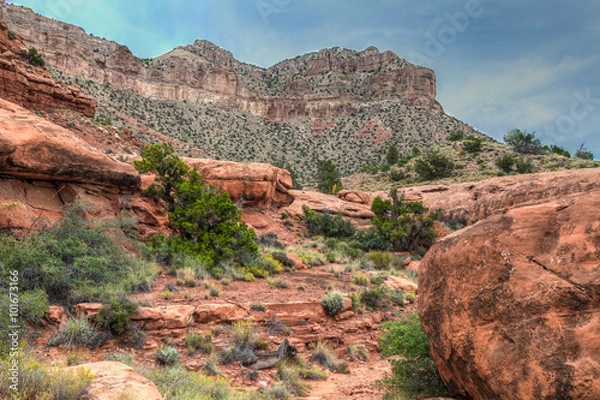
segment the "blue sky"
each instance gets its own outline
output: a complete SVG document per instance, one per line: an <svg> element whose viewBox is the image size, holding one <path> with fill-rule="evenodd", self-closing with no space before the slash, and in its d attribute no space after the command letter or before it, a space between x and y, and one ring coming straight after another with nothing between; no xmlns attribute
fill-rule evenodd
<svg viewBox="0 0 600 400"><path fill-rule="evenodd" d="M513 128L532 131L545 143L561 145L572 152L583 143L600 159L600 0L421 0L223 0L217 1L195 0L52 0L8 0L13 3L33 8L38 13L80 26L90 33L127 45L135 55L144 58L159 56L176 46L192 43L196 39L206 39L232 52L238 60L266 67L285 59L323 48L336 46L360 50L372 45L382 50L390 50L412 62L434 68L438 79L438 98L447 112L498 139Z"/></svg>

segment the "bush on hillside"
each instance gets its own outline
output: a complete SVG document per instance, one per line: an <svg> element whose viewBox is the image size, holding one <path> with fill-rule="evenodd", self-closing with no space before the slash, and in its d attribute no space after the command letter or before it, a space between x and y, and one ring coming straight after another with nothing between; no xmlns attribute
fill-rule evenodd
<svg viewBox="0 0 600 400"><path fill-rule="evenodd" d="M164 143L160 145L153 145L145 148L142 153L142 160L135 162L136 168L143 173L153 171L157 173L155 181L146 194L164 202L170 221L177 233L175 237L154 239L155 243L160 246L160 253L165 261L171 261L175 253L190 254L200 258L210 269L220 262L231 260L240 263L245 254L257 254L258 248L254 241L256 237L255 232L244 223L240 222L241 212L231 199L227 193L204 183L203 177L195 169L191 169L179 159L170 145Z"/></svg>
<svg viewBox="0 0 600 400"><path fill-rule="evenodd" d="M338 169L336 165L329 159L319 160L316 167L317 185L318 190L324 193L329 194L335 194L342 189L341 174Z"/></svg>
<svg viewBox="0 0 600 400"><path fill-rule="evenodd" d="M321 235L326 237L345 238L350 238L354 236L356 232L356 229L352 223L344 219L341 214L334 215L326 213L319 213L310 209L310 208L304 204L302 208L304 213L306 222L309 232L312 236Z"/></svg>
<svg viewBox="0 0 600 400"><path fill-rule="evenodd" d="M506 144L512 146L515 151L522 154L542 154L544 150L539 139L535 138L535 133L528 133L525 131L523 132L518 129L514 129L503 137Z"/></svg>
<svg viewBox="0 0 600 400"><path fill-rule="evenodd" d="M447 397L451 395L441 379L431 356L428 339L423 330L416 312L411 312L398 321L385 322L381 327L383 334L380 340L381 352L385 357L398 356L402 357L392 360L393 375L382 381L388 392L386 398L392 398L396 395L403 394L412 398Z"/></svg>
<svg viewBox="0 0 600 400"><path fill-rule="evenodd" d="M575 157L578 158L586 160L592 160L595 158L594 157L593 153L589 151L585 148L583 142L575 154Z"/></svg>
<svg viewBox="0 0 600 400"><path fill-rule="evenodd" d="M474 154L478 153L482 150L484 141L483 139L475 136L469 136L462 142L463 146L463 147L466 152Z"/></svg>
<svg viewBox="0 0 600 400"><path fill-rule="evenodd" d="M24 56L31 65L36 66L44 67L45 66L45 62L42 57L35 47L30 47L29 50L24 53Z"/></svg>
<svg viewBox="0 0 600 400"><path fill-rule="evenodd" d="M414 170L419 176L421 180L425 181L450 177L457 166L446 156L440 154L438 150L429 150L419 158L415 159Z"/></svg>

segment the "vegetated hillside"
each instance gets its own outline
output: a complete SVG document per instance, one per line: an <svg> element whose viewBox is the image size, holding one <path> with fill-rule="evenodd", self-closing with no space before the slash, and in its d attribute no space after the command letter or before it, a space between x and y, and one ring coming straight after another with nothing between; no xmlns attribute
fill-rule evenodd
<svg viewBox="0 0 600 400"><path fill-rule="evenodd" d="M277 121L268 121L249 112L235 109L224 109L218 105L209 103L194 103L154 100L126 91L117 90L107 85L99 85L90 80L86 81L76 79L71 82L79 85L98 101L98 115L105 119L110 119L115 127L129 126L136 137L145 142L156 142L156 138L148 135L147 131L155 131L186 144L181 154L199 154L218 159L247 162L281 162L292 167L304 183L309 183L313 177L316 161L327 158L333 160L344 175L360 172L362 166L379 163L391 143L395 144L403 154L408 155L413 146L423 149L443 142L449 133L459 130L482 136L468 125L445 114L407 106L397 101L389 100L363 104L355 114L333 118L316 119L307 117L298 117ZM145 129L130 126L132 120ZM70 81L58 72L57 77Z"/></svg>
<svg viewBox="0 0 600 400"><path fill-rule="evenodd" d="M336 48L326 49L283 61L267 69L239 62L228 52L209 42L199 40L188 46L181 46L157 58L143 60L134 56L125 46L87 34L81 28L37 15L30 9L0 3L0 17L12 29L23 37L26 44L37 48L56 77L81 88L94 97L98 104L98 115L118 128L126 127L139 139L148 142L165 139L161 135L181 141L184 145L182 153L239 161L281 162L295 170L301 181L310 184L317 160L331 158L343 174L357 173L364 165L378 163L390 144L394 144L407 156L414 145L423 149L442 142L447 135L457 130L476 135L481 135L465 124L445 114L436 99L436 78L433 70L413 65L389 51L381 52L373 47L358 51Z"/></svg>
<svg viewBox="0 0 600 400"><path fill-rule="evenodd" d="M391 165L387 164L385 155L376 163L363 169L362 173L353 174L342 179L345 188L371 191L388 190L393 187L418 185L435 183L444 184L463 182L478 181L498 176L546 172L583 168L600 168L600 161L558 154L540 143L540 154L521 154L512 146L487 138L475 138L458 131L453 133L445 140L425 151L416 148L406 157L399 157L399 161ZM434 176L428 177L418 165L442 164L449 163L446 176ZM433 153L434 157L429 156Z"/></svg>

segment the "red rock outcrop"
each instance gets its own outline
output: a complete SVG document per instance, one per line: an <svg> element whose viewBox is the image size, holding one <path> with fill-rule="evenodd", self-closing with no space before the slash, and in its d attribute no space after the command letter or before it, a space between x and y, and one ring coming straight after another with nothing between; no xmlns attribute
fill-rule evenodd
<svg viewBox="0 0 600 400"><path fill-rule="evenodd" d="M566 171L499 177L477 182L462 183L450 185L428 185L412 187L399 190L399 194L412 201L419 200L431 209L443 208L448 217L459 219L469 224L476 222L494 214L505 211L514 206L527 204L532 205L554 200L560 200L572 194L589 192L600 188L600 169L580 169ZM379 194L386 196L385 192Z"/></svg>
<svg viewBox="0 0 600 400"><path fill-rule="evenodd" d="M419 291L419 312L422 323L431 343L432 354L443 378L461 399L600 399L600 190L569 196L541 204L519 207L489 218L446 237L431 248L420 266ZM549 186L547 190L553 193L556 189ZM581 181L573 185L586 186Z"/></svg>
<svg viewBox="0 0 600 400"><path fill-rule="evenodd" d="M84 364L73 367L69 367L73 370L83 369L88 370L93 377L92 381L88 389L88 393L85 399L94 400L116 400L130 398L149 400L162 400L163 398L153 382L135 372L134 369L124 364L117 362L104 361L95 363Z"/></svg>
<svg viewBox="0 0 600 400"><path fill-rule="evenodd" d="M192 167L196 168L203 176L206 183L214 185L228 192L234 202L241 202L244 207L263 209L267 209L273 206L285 206L292 203L293 198L289 191L292 187L292 178L288 171L263 163L240 163L228 161L220 161L214 160L185 158L184 162Z"/></svg>
<svg viewBox="0 0 600 400"><path fill-rule="evenodd" d="M26 43L39 49L50 66L69 76L111 85L118 89L133 91L147 97L164 100L195 102L211 102L248 111L267 119L281 119L302 116L320 118L341 116L356 112L362 102L394 97L409 106L442 112L442 107L436 100L436 77L432 70L410 64L389 51L381 52L372 46L360 52L337 48L327 49L285 61L266 69L242 63L234 59L232 54L207 41L199 40L190 45L180 47L152 60L142 60L132 55L129 49L116 43L86 34L81 28L37 15L27 8L0 4L0 16L12 29L26 38ZM320 84L314 83L314 77L326 77Z"/></svg>
<svg viewBox="0 0 600 400"><path fill-rule="evenodd" d="M91 98L83 95L78 88L65 86L56 82L44 68L32 66L25 60L23 53L28 50L20 39L11 40L8 36L8 27L0 20L0 97L32 110L67 109L79 112L89 117L94 116L96 105Z"/></svg>

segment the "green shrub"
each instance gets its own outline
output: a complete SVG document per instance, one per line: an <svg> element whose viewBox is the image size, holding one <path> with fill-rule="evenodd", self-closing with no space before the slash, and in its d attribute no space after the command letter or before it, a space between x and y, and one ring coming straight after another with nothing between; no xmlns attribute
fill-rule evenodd
<svg viewBox="0 0 600 400"><path fill-rule="evenodd" d="M367 254L367 258L376 266L374 267L381 270L385 269L389 269L394 257L390 252L384 251L372 251Z"/></svg>
<svg viewBox="0 0 600 400"><path fill-rule="evenodd" d="M342 373L349 373L348 367L348 363L346 361L337 359L333 350L322 342L317 342L315 346L311 360L332 371L336 371Z"/></svg>
<svg viewBox="0 0 600 400"><path fill-rule="evenodd" d="M382 308L387 305L388 295L387 289L383 286L379 286L372 289L365 289L361 294L361 301L365 304L372 309Z"/></svg>
<svg viewBox="0 0 600 400"><path fill-rule="evenodd" d="M45 66L45 62L42 57L42 56L37 50L35 47L30 47L29 50L24 53L24 56L29 63L30 64L34 66L38 66L43 67Z"/></svg>
<svg viewBox="0 0 600 400"><path fill-rule="evenodd" d="M348 344L346 348L351 361L353 361L356 359L361 360L359 361L366 362L368 359L368 352L367 348L363 345L352 344Z"/></svg>
<svg viewBox="0 0 600 400"><path fill-rule="evenodd" d="M306 396L309 391L309 386L302 381L302 376L300 368L291 365L287 363L283 363L278 366L278 370L276 378L280 380L287 389L289 393L295 396Z"/></svg>
<svg viewBox="0 0 600 400"><path fill-rule="evenodd" d="M420 202L405 201L398 197L397 190L393 188L390 192L391 202L387 200L383 201L379 196L374 199L371 209L375 215L371 232L363 236L365 246L375 246L397 251L414 251L420 247L426 248L430 247L436 236L433 229L434 221L430 214L426 214L429 210Z"/></svg>
<svg viewBox="0 0 600 400"><path fill-rule="evenodd" d="M594 156L592 152L588 151L587 150L584 146L583 142L577 152L576 150L575 157L577 158L587 160L593 160Z"/></svg>
<svg viewBox="0 0 600 400"><path fill-rule="evenodd" d="M338 292L332 292L324 296L321 302L323 308L326 314L331 317L335 317L337 315L343 310L344 306L344 297Z"/></svg>
<svg viewBox="0 0 600 400"><path fill-rule="evenodd" d="M289 287L289 285L284 279L280 278L266 278L269 288L274 288L285 289Z"/></svg>
<svg viewBox="0 0 600 400"><path fill-rule="evenodd" d="M258 248L254 241L256 236L253 230L240 220L241 211L232 201L229 194L205 183L203 178L195 169L191 169L180 160L170 145L164 143L160 145L153 145L145 148L142 152L142 160L134 162L136 168L143 173L155 171L156 177L150 195L164 202L171 223L177 231L177 236L169 239L168 244L177 251L198 256L211 268L225 260L240 262L246 253L257 254Z"/></svg>
<svg viewBox="0 0 600 400"><path fill-rule="evenodd" d="M544 149L554 154L560 155L569 158L571 157L571 155L568 151L561 147L556 145L551 145L549 146L544 146Z"/></svg>
<svg viewBox="0 0 600 400"><path fill-rule="evenodd" d="M89 370L82 367L75 369L66 369L60 368L52 372L50 378L48 391L54 400L80 400L87 394L87 390L93 378Z"/></svg>
<svg viewBox="0 0 600 400"><path fill-rule="evenodd" d="M397 148L395 144L391 144L388 148L385 159L388 166L390 166L394 165L398 162L399 158L399 153Z"/></svg>
<svg viewBox="0 0 600 400"><path fill-rule="evenodd" d="M176 349L170 346L163 346L155 353L155 358L158 364L162 366L172 366L176 364L180 360L181 355Z"/></svg>
<svg viewBox="0 0 600 400"><path fill-rule="evenodd" d="M240 320L232 323L232 330L233 342L231 346L227 347L220 352L219 358L223 364L229 364L233 362L249 363L257 359L254 352L255 348L255 343L257 339L257 328L251 320Z"/></svg>
<svg viewBox="0 0 600 400"><path fill-rule="evenodd" d="M290 268L294 268L295 267L295 263L291 260L288 257L286 252L284 251L273 251L270 255L273 259L277 261L286 267Z"/></svg>
<svg viewBox="0 0 600 400"><path fill-rule="evenodd" d="M121 297L116 299L112 299L102 307L99 311L96 319L99 324L109 330L113 334L118 336L126 333L131 330L131 316L137 311L138 305L126 297Z"/></svg>
<svg viewBox="0 0 600 400"><path fill-rule="evenodd" d="M391 395L398 393L405 393L412 398L439 397L447 397L451 396L440 377L431 357L428 340L421 326L417 313L413 311L400 320L384 323L381 327L383 334L380 341L382 355L389 357L398 355L402 358L392 360L393 376L383 379L384 383Z"/></svg>
<svg viewBox="0 0 600 400"><path fill-rule="evenodd" d="M327 159L325 160L318 160L316 168L317 186L318 190L324 193L329 194L335 194L342 189L341 174L332 160Z"/></svg>
<svg viewBox="0 0 600 400"><path fill-rule="evenodd" d="M482 149L484 141L483 139L475 136L469 136L462 142L464 150L469 153L474 154L479 153Z"/></svg>
<svg viewBox="0 0 600 400"><path fill-rule="evenodd" d="M434 180L436 179L451 177L456 166L447 156L440 154L438 150L429 150L421 157L415 160L414 169L422 181Z"/></svg>
<svg viewBox="0 0 600 400"><path fill-rule="evenodd" d="M10 30L8 30L7 33L8 38L11 40L15 40L19 37L18 36L14 31Z"/></svg>
<svg viewBox="0 0 600 400"><path fill-rule="evenodd" d="M352 223L344 219L341 214L332 215L327 213L319 213L312 210L304 204L302 208L304 213L306 222L309 232L312 236L321 235L326 237L341 238L349 238L354 236L356 232L356 229Z"/></svg>
<svg viewBox="0 0 600 400"><path fill-rule="evenodd" d="M194 332L188 332L185 339L185 345L189 352L192 353L195 351L200 351L204 354L211 354L214 348L210 334L204 335Z"/></svg>
<svg viewBox="0 0 600 400"><path fill-rule="evenodd" d="M533 165L530 159L520 158L522 159L517 160L516 164L517 172L520 174L524 174L533 172Z"/></svg>
<svg viewBox="0 0 600 400"><path fill-rule="evenodd" d="M504 154L496 160L496 166L502 171L507 174L511 172L513 168L517 161L517 159L513 157L508 154Z"/></svg>
<svg viewBox="0 0 600 400"><path fill-rule="evenodd" d="M48 346L55 346L64 345L69 346L86 346L92 349L102 346L106 339L106 335L99 333L94 326L91 325L86 317L82 317L78 318L72 318L62 325L58 332L48 340Z"/></svg>
<svg viewBox="0 0 600 400"><path fill-rule="evenodd" d="M368 278L364 275L362 274L352 275L352 282L357 285L364 286L368 286L369 282Z"/></svg>
<svg viewBox="0 0 600 400"><path fill-rule="evenodd" d="M171 400L214 399L241 400L243 397L230 388L228 383L225 379L220 377L210 378L197 372L187 371L184 367L177 366L163 368L145 369L141 371L147 378L154 382L163 398Z"/></svg>
<svg viewBox="0 0 600 400"><path fill-rule="evenodd" d="M535 138L535 133L528 133L525 131L523 132L518 129L515 129L505 135L504 138L505 143L512 146L515 151L522 154L542 154L544 150L539 139Z"/></svg>

